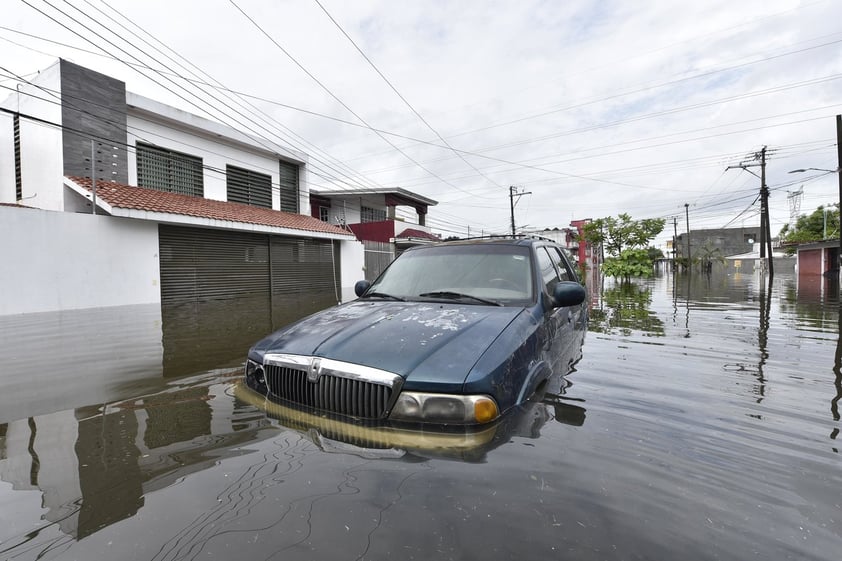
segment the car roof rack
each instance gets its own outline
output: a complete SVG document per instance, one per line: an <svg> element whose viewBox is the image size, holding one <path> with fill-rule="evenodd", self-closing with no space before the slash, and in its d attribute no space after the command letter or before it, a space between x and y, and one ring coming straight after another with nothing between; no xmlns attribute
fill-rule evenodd
<svg viewBox="0 0 842 561"><path fill-rule="evenodd" d="M458 237L460 238L443 239L442 242L456 242L461 241L484 240L518 240L531 239L551 242L558 244L558 241L547 237L534 234L522 233L518 233L514 235L510 234L491 234L478 236Z"/></svg>

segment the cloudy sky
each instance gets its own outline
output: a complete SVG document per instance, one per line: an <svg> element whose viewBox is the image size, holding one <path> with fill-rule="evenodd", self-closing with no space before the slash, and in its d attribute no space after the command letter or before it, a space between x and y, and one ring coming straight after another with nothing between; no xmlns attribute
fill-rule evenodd
<svg viewBox="0 0 842 561"><path fill-rule="evenodd" d="M509 186L523 192L515 211L517 228L537 229L568 226L571 220L627 213L636 218L664 217L668 223L666 234L685 231L685 203L692 229L759 225L759 179L745 170L725 168L750 162L763 146L768 146L767 174L774 235L790 219L790 193L803 186L801 213L839 200L837 176L826 172L787 173L798 168L837 169L835 115L842 112L842 3L838 0L646 0L447 1L421 0L166 0L3 0L0 27L0 95L16 84L10 73L29 79L61 57L121 79L131 91L272 139L310 154L311 185L319 190L398 186L439 201L427 220L442 235L500 233L509 230Z"/></svg>

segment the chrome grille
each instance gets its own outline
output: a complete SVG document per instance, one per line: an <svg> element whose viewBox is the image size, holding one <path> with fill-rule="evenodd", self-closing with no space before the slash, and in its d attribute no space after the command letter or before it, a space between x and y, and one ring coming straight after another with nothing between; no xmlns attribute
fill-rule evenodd
<svg viewBox="0 0 842 561"><path fill-rule="evenodd" d="M267 384L270 392L274 395L290 402L321 410L367 419L379 419L385 416L392 393L392 388L385 385L323 373L316 381L308 381L308 374L306 370L269 364L265 366Z"/></svg>

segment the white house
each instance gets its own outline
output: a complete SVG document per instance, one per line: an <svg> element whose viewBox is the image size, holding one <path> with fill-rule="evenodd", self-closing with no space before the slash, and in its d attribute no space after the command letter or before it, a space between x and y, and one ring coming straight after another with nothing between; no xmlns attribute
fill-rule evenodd
<svg viewBox="0 0 842 561"><path fill-rule="evenodd" d="M0 315L19 313L147 303L179 304L250 297L267 298L272 306L296 305L303 313L352 296L354 282L363 277L363 247L352 232L310 216L307 155L126 91L123 82L61 59L0 105L0 245L5 263L0 272Z"/></svg>
<svg viewBox="0 0 842 561"><path fill-rule="evenodd" d="M395 187L345 190L341 191L310 191L311 215L324 221L350 229L365 246L365 279L372 281L402 252L411 246L433 243L442 240L425 224L429 207L437 205L437 201L402 188ZM397 207L408 207L414 210L406 217L400 217L396 211Z"/></svg>

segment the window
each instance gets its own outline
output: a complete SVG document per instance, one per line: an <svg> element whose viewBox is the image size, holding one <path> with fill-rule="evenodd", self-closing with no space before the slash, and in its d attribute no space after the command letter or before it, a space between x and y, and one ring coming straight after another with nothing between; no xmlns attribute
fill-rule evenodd
<svg viewBox="0 0 842 561"><path fill-rule="evenodd" d="M137 159L137 181L139 186L161 191L201 197L204 195L203 188L203 171L201 158L146 144L137 143L136 147Z"/></svg>
<svg viewBox="0 0 842 561"><path fill-rule="evenodd" d="M249 170L227 165L226 170L227 201L268 208L272 208L271 183L271 176Z"/></svg>
<svg viewBox="0 0 842 561"><path fill-rule="evenodd" d="M552 258L551 258L545 247L538 247L536 250L543 283L548 294L552 295L555 286L559 281L558 275Z"/></svg>
<svg viewBox="0 0 842 561"><path fill-rule="evenodd" d="M330 217L329 215L330 211L329 207L320 206L319 209L319 218L321 221L328 222L330 221Z"/></svg>
<svg viewBox="0 0 842 561"><path fill-rule="evenodd" d="M386 210L371 208L372 207L361 206L361 223L371 222L386 221Z"/></svg>
<svg viewBox="0 0 842 561"><path fill-rule="evenodd" d="M20 124L20 115L16 112L13 117L14 153L15 176L16 196L16 201L21 201L23 198L22 185L21 162Z"/></svg>
<svg viewBox="0 0 842 561"><path fill-rule="evenodd" d="M299 165L281 161L279 169L280 210L286 212L299 213Z"/></svg>
<svg viewBox="0 0 842 561"><path fill-rule="evenodd" d="M559 279L562 281L576 280L575 274L568 265L568 261L563 257L561 249L549 247L547 249L550 255L554 260L558 274Z"/></svg>

